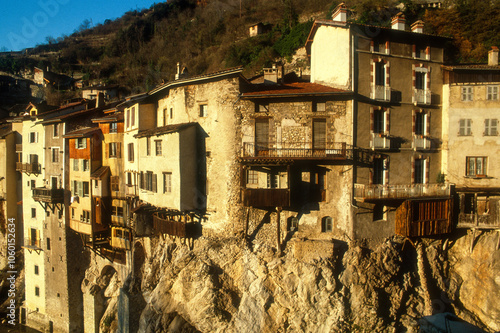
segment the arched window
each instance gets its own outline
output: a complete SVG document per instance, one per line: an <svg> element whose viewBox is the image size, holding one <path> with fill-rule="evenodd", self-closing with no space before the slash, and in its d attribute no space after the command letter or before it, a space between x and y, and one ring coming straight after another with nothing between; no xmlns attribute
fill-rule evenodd
<svg viewBox="0 0 500 333"><path fill-rule="evenodd" d="M332 232L333 230L333 221L332 217L328 216L327 216L322 219L322 232Z"/></svg>
<svg viewBox="0 0 500 333"><path fill-rule="evenodd" d="M298 218L296 217L289 217L287 220L287 231L291 232L294 231L298 231Z"/></svg>

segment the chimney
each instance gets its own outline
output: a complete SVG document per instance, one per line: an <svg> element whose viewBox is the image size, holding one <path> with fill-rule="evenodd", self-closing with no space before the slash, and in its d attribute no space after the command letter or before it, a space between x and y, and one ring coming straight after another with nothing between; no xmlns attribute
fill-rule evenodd
<svg viewBox="0 0 500 333"><path fill-rule="evenodd" d="M177 62L177 69L175 77L175 80L178 80L180 77L180 64L181 63Z"/></svg>
<svg viewBox="0 0 500 333"><path fill-rule="evenodd" d="M343 23L347 22L347 8L344 2L342 2L337 6L333 12L332 16L332 20L336 22L343 22Z"/></svg>
<svg viewBox="0 0 500 333"><path fill-rule="evenodd" d="M498 58L499 52L499 48L495 46L492 46L492 48L488 53L488 65L491 66L498 66L499 62Z"/></svg>
<svg viewBox="0 0 500 333"><path fill-rule="evenodd" d="M415 33L423 33L425 23L421 20L419 20L417 21L411 25L411 31Z"/></svg>
<svg viewBox="0 0 500 333"><path fill-rule="evenodd" d="M401 12L396 15L396 16L392 18L391 25L392 23L392 29L396 30L400 30L404 31L406 28L406 20L404 14Z"/></svg>

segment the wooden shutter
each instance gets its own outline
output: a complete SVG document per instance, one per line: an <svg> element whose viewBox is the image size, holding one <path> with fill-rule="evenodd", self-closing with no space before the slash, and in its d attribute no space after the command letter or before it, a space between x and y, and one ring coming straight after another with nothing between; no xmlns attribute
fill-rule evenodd
<svg viewBox="0 0 500 333"><path fill-rule="evenodd" d="M119 142L117 143L116 144L116 152L117 158L121 158L121 143Z"/></svg>
<svg viewBox="0 0 500 333"><path fill-rule="evenodd" d="M157 174L153 174L152 177L153 178L152 181L152 188L153 192L157 193Z"/></svg>
<svg viewBox="0 0 500 333"><path fill-rule="evenodd" d="M313 149L325 149L326 145L326 119L314 119L313 122Z"/></svg>
<svg viewBox="0 0 500 333"><path fill-rule="evenodd" d="M431 113L429 112L427 113L426 114L426 119L425 130L425 134L426 136L430 136L430 127L431 121L430 123L431 117Z"/></svg>

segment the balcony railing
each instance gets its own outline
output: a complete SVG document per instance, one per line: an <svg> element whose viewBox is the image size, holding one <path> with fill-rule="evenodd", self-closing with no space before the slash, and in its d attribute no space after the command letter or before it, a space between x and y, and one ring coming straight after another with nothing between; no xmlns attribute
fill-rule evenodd
<svg viewBox="0 0 500 333"><path fill-rule="evenodd" d="M39 238L24 237L24 243L23 247L25 248L32 249L41 249L42 245L41 239Z"/></svg>
<svg viewBox="0 0 500 333"><path fill-rule="evenodd" d="M311 142L304 142L278 143L275 147L271 147L268 145L257 145L253 143L244 143L242 155L246 157L283 158L302 159L343 159L352 158L352 148L345 143L326 143L319 147L314 147Z"/></svg>
<svg viewBox="0 0 500 333"><path fill-rule="evenodd" d="M390 101L391 97L391 89L389 86L379 85L372 85L372 98L376 100L386 101Z"/></svg>
<svg viewBox="0 0 500 333"><path fill-rule="evenodd" d="M41 170L41 164L37 163L28 163L16 162L16 171L24 172L25 173L40 174Z"/></svg>
<svg viewBox="0 0 500 333"><path fill-rule="evenodd" d="M414 89L414 103L427 105L431 104L431 94L430 90L426 89Z"/></svg>
<svg viewBox="0 0 500 333"><path fill-rule="evenodd" d="M37 188L33 189L33 200L38 201L50 203L63 203L64 201L64 189L56 189L40 188Z"/></svg>
<svg viewBox="0 0 500 333"><path fill-rule="evenodd" d="M125 189L126 195L127 196L131 197L138 196L138 192L137 187L138 189L137 185L127 185L129 184L125 185Z"/></svg>
<svg viewBox="0 0 500 333"><path fill-rule="evenodd" d="M415 150L427 150L431 149L431 143L430 139L424 136L420 135L414 135L413 140L413 146Z"/></svg>
<svg viewBox="0 0 500 333"><path fill-rule="evenodd" d="M389 149L390 147L390 139L387 135L378 133L372 133L372 148L375 149Z"/></svg>
<svg viewBox="0 0 500 333"><path fill-rule="evenodd" d="M450 188L449 184L424 184L402 185L377 185L355 184L354 189L354 197L359 200L388 199L403 199L419 197L439 197L450 196Z"/></svg>
<svg viewBox="0 0 500 333"><path fill-rule="evenodd" d="M460 213L458 219L458 223L457 228L468 228L491 229L495 229L500 227L500 220L497 218L495 218L491 215L487 214L465 213Z"/></svg>
<svg viewBox="0 0 500 333"><path fill-rule="evenodd" d="M246 188L242 190L242 199L244 206L259 207L290 207L290 189L252 189Z"/></svg>

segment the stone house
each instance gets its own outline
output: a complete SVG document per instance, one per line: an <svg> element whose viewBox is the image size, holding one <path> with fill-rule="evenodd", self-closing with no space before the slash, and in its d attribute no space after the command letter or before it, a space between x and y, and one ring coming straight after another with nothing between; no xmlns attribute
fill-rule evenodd
<svg viewBox="0 0 500 333"><path fill-rule="evenodd" d="M487 228L499 227L500 223L500 213L499 209L500 189L498 152L500 143L498 128L498 123L500 116L500 108L498 91L500 83L500 67L498 63L498 48L494 47L489 52L489 64L444 66L443 105L443 171L447 181L455 185L457 196L458 227Z"/></svg>
<svg viewBox="0 0 500 333"><path fill-rule="evenodd" d="M396 232L405 236L426 236L451 232L451 206L449 186L438 179L441 172L442 69L445 38L424 33L424 22L418 21L411 26L411 31L407 30L405 16L400 13L393 18L391 28L375 27L347 22L348 10L343 2L335 9L332 20L315 21L307 42L306 47L311 59L311 82L353 91L354 97L352 102L353 146L372 151L370 166L355 165L352 207L353 211L353 236L357 238L373 238L390 236ZM420 210L430 211L425 217L417 215Z"/></svg>

